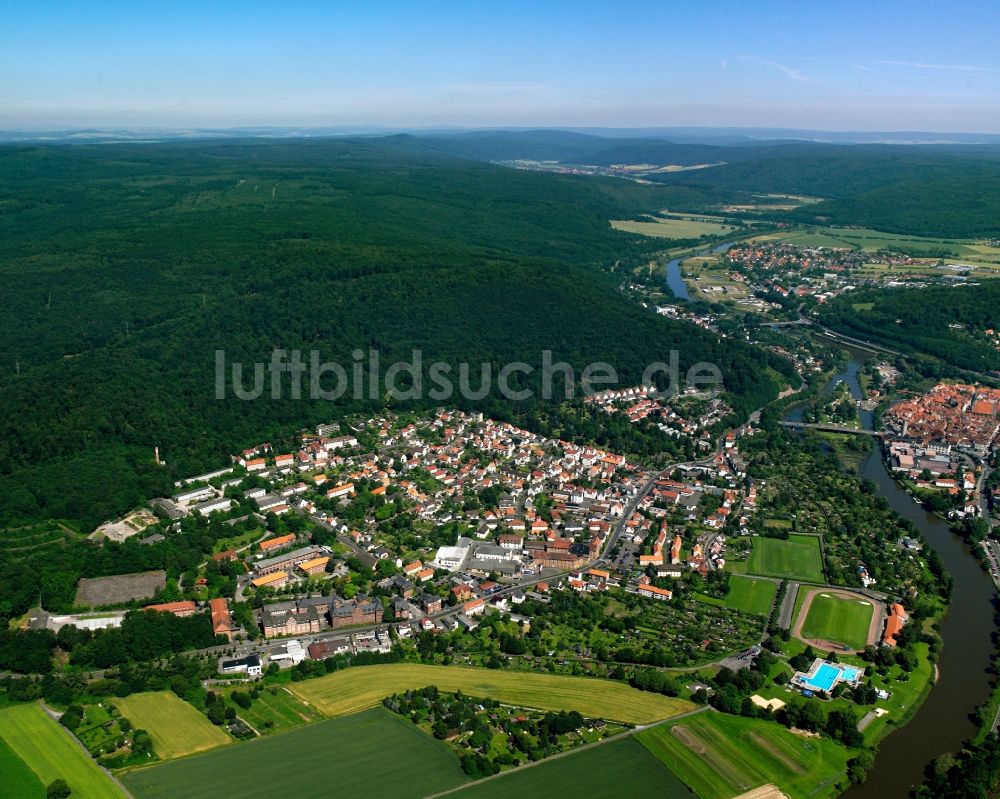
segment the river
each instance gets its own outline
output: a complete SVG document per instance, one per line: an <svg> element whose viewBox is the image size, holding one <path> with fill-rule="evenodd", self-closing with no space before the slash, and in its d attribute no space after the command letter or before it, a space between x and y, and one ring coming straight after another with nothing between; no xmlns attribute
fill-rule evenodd
<svg viewBox="0 0 1000 799"><path fill-rule="evenodd" d="M735 242L727 242L704 250L683 255L669 260L666 267L666 285L677 299L686 301L691 299L689 290L682 277L680 266L682 261L695 256L702 255L718 254L726 251L737 243Z"/></svg>
<svg viewBox="0 0 1000 799"><path fill-rule="evenodd" d="M876 444L862 466L862 476L873 481L892 509L916 525L928 545L937 551L954 580L950 606L940 630L944 644L938 664L940 678L916 714L905 726L886 737L881 743L874 768L865 784L852 787L843 795L851 799L886 799L890 797L906 797L912 787L922 782L926 765L943 753L958 751L964 741L976 733L977 727L972 718L973 711L988 698L990 690L988 671L993 651L991 637L995 629L993 614L994 586L969 549L940 518L927 512L892 479L881 456L881 448ZM824 389L828 396L839 382L845 381L855 399L862 397L857 375L866 354L849 350L851 358L844 370L832 377ZM873 413L858 409L864 427L872 427ZM802 406L792 406L785 419L801 419Z"/></svg>

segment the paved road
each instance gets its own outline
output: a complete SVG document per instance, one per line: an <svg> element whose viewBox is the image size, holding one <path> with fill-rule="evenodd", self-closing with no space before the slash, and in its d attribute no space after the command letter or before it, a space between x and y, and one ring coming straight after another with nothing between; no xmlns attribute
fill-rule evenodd
<svg viewBox="0 0 1000 799"><path fill-rule="evenodd" d="M829 337L843 341L861 349L865 349L876 352L880 352L898 356L905 357L903 353L863 340L842 334L823 326L816 324L822 333Z"/></svg>

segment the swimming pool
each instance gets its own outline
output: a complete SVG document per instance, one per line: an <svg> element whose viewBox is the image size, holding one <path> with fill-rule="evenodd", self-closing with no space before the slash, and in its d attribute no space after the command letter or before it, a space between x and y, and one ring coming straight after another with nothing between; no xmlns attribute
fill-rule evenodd
<svg viewBox="0 0 1000 799"><path fill-rule="evenodd" d="M799 679L801 683L812 690L830 692L838 679L851 683L857 679L861 670L852 666L840 666L824 662L818 666L814 674L810 676L804 675Z"/></svg>
<svg viewBox="0 0 1000 799"><path fill-rule="evenodd" d="M802 682L815 690L829 692L840 675L842 670L828 663L822 663L813 675L802 678Z"/></svg>

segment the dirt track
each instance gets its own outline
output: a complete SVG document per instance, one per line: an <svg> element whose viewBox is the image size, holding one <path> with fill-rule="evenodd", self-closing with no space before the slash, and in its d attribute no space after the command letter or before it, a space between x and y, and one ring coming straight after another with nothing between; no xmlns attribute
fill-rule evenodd
<svg viewBox="0 0 1000 799"><path fill-rule="evenodd" d="M868 633L868 645L874 644L879 640L885 615L885 607L884 603L866 596L845 589L825 587L812 587L800 586L799 591L807 591L804 601L790 633L800 640L815 647L829 651L845 654L855 654L860 650L844 648L842 644L828 641L803 637L802 628L814 598L818 594L829 594L853 600L863 600L870 603L873 607L872 618Z"/></svg>
<svg viewBox="0 0 1000 799"><path fill-rule="evenodd" d="M788 799L788 797L783 793L774 784L767 784L751 790L734 798L737 799Z"/></svg>
<svg viewBox="0 0 1000 799"><path fill-rule="evenodd" d="M697 754L704 756L708 752L702 742L685 727L678 725L671 728L671 733L681 741L686 746Z"/></svg>

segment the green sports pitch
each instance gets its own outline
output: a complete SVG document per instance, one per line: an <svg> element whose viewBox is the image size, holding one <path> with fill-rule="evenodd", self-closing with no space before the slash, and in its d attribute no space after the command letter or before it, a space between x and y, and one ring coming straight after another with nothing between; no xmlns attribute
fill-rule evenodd
<svg viewBox="0 0 1000 799"><path fill-rule="evenodd" d="M777 582L735 574L730 576L730 592L723 598L719 598L696 593L695 598L706 603L740 610L762 616L766 616L770 613L778 587Z"/></svg>
<svg viewBox="0 0 1000 799"><path fill-rule="evenodd" d="M868 643L868 636L874 610L873 604L859 596L850 596L825 592L820 592L813 595L801 631L801 638L838 643L855 650L863 649Z"/></svg>
<svg viewBox="0 0 1000 799"><path fill-rule="evenodd" d="M823 582L824 578L819 538L815 536L799 535L790 535L787 540L774 538L758 537L754 539L752 551L747 564L747 572L755 574L813 582Z"/></svg>

